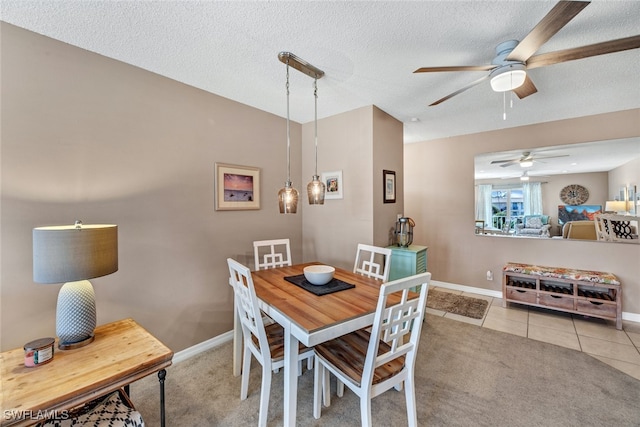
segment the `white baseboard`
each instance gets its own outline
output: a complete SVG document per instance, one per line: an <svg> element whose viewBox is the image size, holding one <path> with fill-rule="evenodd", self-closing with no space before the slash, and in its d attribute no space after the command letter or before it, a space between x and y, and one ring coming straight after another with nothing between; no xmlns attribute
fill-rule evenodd
<svg viewBox="0 0 640 427"><path fill-rule="evenodd" d="M640 314L636 313L631 313L622 311L622 319L625 320L629 321L636 322L640 323Z"/></svg>
<svg viewBox="0 0 640 427"><path fill-rule="evenodd" d="M175 353L173 359L173 363L178 363L188 359L204 351L214 348L232 340L233 338L233 329L220 335ZM451 283L431 280L430 285L436 287L441 287L453 290L472 293L497 298L502 298L502 292ZM622 312L622 319L625 320L640 323L640 314L634 313Z"/></svg>
<svg viewBox="0 0 640 427"><path fill-rule="evenodd" d="M497 291L479 288L439 281L431 280L430 285L459 291L472 293L480 295L488 296L496 298L502 298L502 291Z"/></svg>
<svg viewBox="0 0 640 427"><path fill-rule="evenodd" d="M480 295L488 296L496 298L502 298L502 291L497 291L461 285L445 282L431 280L431 285L459 291L472 293ZM640 323L640 314L636 313L624 312L622 314L622 319L627 321L636 322Z"/></svg>
<svg viewBox="0 0 640 427"><path fill-rule="evenodd" d="M175 353L172 359L173 363L178 363L185 360L190 358L200 353L219 346L233 339L233 329L220 335L212 338L200 343Z"/></svg>

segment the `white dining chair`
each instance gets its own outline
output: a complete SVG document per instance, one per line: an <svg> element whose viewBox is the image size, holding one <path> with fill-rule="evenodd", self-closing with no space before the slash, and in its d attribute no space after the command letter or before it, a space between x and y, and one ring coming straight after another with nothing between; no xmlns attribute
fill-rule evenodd
<svg viewBox="0 0 640 427"><path fill-rule="evenodd" d="M255 270L262 270L266 269L292 265L290 243L290 239L276 239L272 240L262 240L253 242L254 254Z"/></svg>
<svg viewBox="0 0 640 427"><path fill-rule="evenodd" d="M364 244L358 244L353 272L377 279L381 280L383 283L388 281L390 270L392 252L391 249Z"/></svg>
<svg viewBox="0 0 640 427"><path fill-rule="evenodd" d="M291 252L289 239L275 239L271 240L253 241L255 270L261 270L286 266L292 266ZM275 322L270 317L263 313L263 321L268 324ZM313 367L312 359L307 360L307 369L311 370ZM277 367L274 372L278 371ZM300 364L300 371L302 369Z"/></svg>
<svg viewBox="0 0 640 427"><path fill-rule="evenodd" d="M249 268L228 257L227 261L230 275L229 281L234 290L236 310L241 322L243 337L243 348L244 352L241 382L241 400L247 399L250 372L251 356L255 357L262 366L262 379L259 416L259 426L266 426L270 393L272 370L284 368L284 330L279 324L275 323L265 326L259 309L251 272ZM300 344L298 359L299 363L305 359L312 359L314 355L313 349Z"/></svg>
<svg viewBox="0 0 640 427"><path fill-rule="evenodd" d="M417 417L414 376L416 356L425 310L431 273L429 272L403 278L381 285L374 321L370 334L365 328L315 346L314 398L313 415L317 420L321 416L321 393L326 406L330 406L329 387L329 372L360 397L361 426L371 426L371 399L392 388L400 389L404 388L407 410L408 426L418 426ZM387 300L390 294L401 293L401 301L387 308ZM420 285L419 298L409 299L409 291Z"/></svg>

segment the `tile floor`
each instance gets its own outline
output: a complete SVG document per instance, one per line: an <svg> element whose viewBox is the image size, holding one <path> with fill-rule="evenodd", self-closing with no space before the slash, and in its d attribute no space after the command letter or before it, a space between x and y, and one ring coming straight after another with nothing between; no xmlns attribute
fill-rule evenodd
<svg viewBox="0 0 640 427"><path fill-rule="evenodd" d="M511 303L506 308L502 308L502 299L438 287L439 290L485 299L490 303L483 319L475 319L427 308L428 313L441 316L516 335L565 347L584 352L617 369L635 378L640 380L640 323L623 321L623 331L616 330L614 322L534 307Z"/></svg>

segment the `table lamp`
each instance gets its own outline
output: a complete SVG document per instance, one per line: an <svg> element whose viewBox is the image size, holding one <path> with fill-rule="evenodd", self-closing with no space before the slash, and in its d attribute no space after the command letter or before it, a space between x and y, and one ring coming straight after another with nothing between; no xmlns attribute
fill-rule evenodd
<svg viewBox="0 0 640 427"><path fill-rule="evenodd" d="M66 282L59 291L56 314L56 332L59 339L58 347L63 350L83 347L93 341L96 322L96 313L95 294L89 279L104 276L118 271L118 246L116 225L82 225L81 221L76 221L75 225L39 227L33 229L33 282L48 284Z"/></svg>
<svg viewBox="0 0 640 427"><path fill-rule="evenodd" d="M627 203L624 201L606 201L605 206L605 212L614 212L620 214L626 214L627 212Z"/></svg>

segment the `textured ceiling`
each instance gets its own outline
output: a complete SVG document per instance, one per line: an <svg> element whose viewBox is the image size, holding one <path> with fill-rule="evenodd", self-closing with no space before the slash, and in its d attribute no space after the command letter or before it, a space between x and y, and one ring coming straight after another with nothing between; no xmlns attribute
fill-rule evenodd
<svg viewBox="0 0 640 427"><path fill-rule="evenodd" d="M507 108L507 120L503 120L503 95L492 91L487 81L433 108L427 105L483 76L485 72L453 72L412 74L417 68L429 66L490 64L497 44L508 39L522 39L553 7L556 1L406 1L384 2L372 1L298 2L262 1L23 1L1 0L0 9L1 20L284 117L286 113L285 66L277 58L279 51L289 51L326 72L318 84L318 114L321 118L373 104L404 123L404 139L406 143L640 107L640 49L569 62L531 70L530 74L539 92L520 101L515 95L513 108ZM595 0L539 50L538 54L640 34L640 3L636 1L613 1ZM301 123L313 121L313 100L312 79L292 69L291 76L291 119Z"/></svg>

